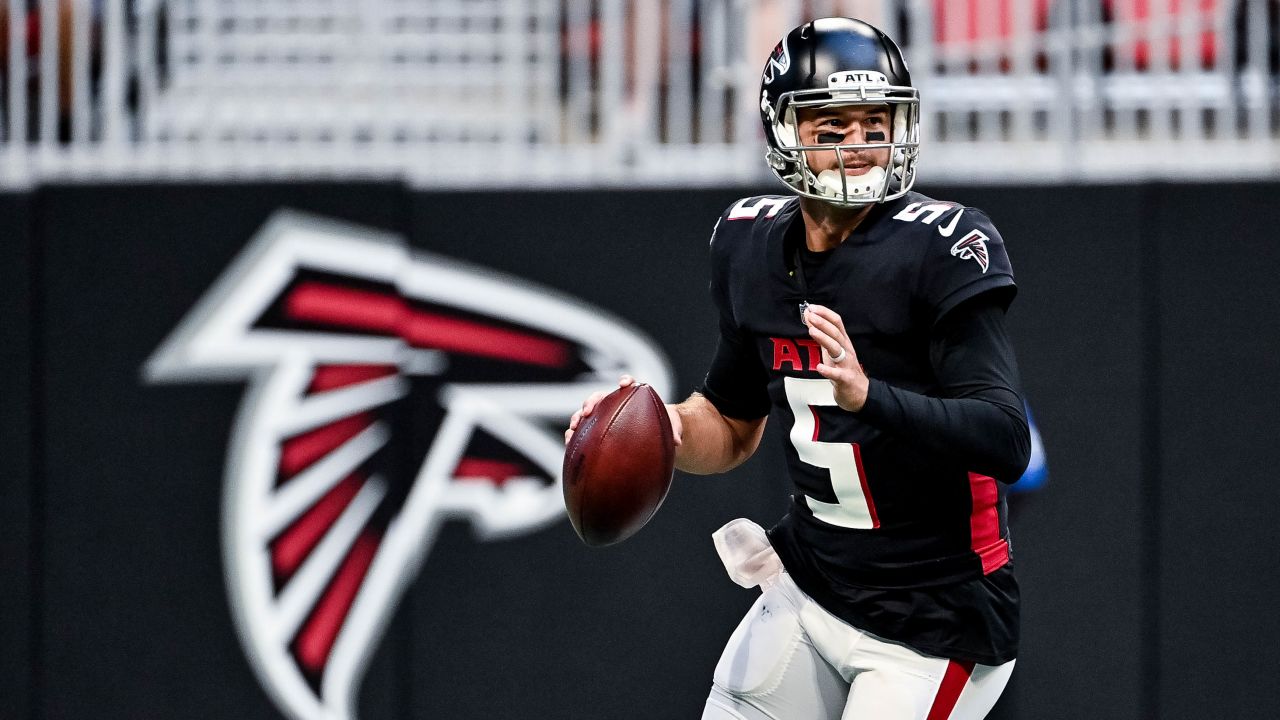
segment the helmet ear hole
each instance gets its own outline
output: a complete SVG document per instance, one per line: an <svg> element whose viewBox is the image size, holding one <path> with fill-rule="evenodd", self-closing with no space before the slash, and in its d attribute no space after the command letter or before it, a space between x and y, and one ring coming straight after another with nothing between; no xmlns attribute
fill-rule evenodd
<svg viewBox="0 0 1280 720"><path fill-rule="evenodd" d="M787 121L783 120L775 125L775 134L781 146L788 147L794 147L799 145L798 134L794 125Z"/></svg>
<svg viewBox="0 0 1280 720"><path fill-rule="evenodd" d="M782 110L774 124L774 134L780 146L785 147L796 147L800 145L795 117L794 107L788 107Z"/></svg>

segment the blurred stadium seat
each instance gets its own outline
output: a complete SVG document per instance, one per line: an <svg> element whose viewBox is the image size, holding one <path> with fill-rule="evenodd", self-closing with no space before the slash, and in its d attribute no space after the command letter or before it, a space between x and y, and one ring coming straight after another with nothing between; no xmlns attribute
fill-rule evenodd
<svg viewBox="0 0 1280 720"><path fill-rule="evenodd" d="M762 47L804 17L846 12L874 19L903 40L925 102L923 178L966 182L1167 179L1280 175L1277 0L826 0L35 0L2 0L0 27L0 186L22 187L48 180L327 177L405 178L415 186L535 187L725 184L766 182L755 101Z"/></svg>

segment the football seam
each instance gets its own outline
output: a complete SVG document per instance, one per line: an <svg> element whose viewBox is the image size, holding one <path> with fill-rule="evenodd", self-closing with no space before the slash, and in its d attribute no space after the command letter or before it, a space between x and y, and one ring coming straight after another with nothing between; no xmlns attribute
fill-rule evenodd
<svg viewBox="0 0 1280 720"><path fill-rule="evenodd" d="M633 386L632 391L617 407L606 425L601 432L600 438L603 440L611 429L622 411L635 395L636 390L640 385ZM587 520L587 511L591 504L590 492L594 490L593 485L589 485L584 489L580 512L581 521L584 528L591 527Z"/></svg>
<svg viewBox="0 0 1280 720"><path fill-rule="evenodd" d="M674 461L675 452L673 431L667 412L666 407L660 397L655 393L648 396L655 409L658 416L660 429L665 428L672 437L672 449L670 454Z"/></svg>
<svg viewBox="0 0 1280 720"><path fill-rule="evenodd" d="M667 412L665 402L654 392L648 395L650 401L654 406L659 418L659 430L665 430L672 439L670 453L664 453L664 462L669 460L674 472L674 466L676 451L674 444L673 430ZM657 513L663 504L668 493L664 492L658 502L654 507L645 521L646 526ZM667 444L664 440L662 444L665 450ZM668 477L668 492L670 487L669 481L672 478Z"/></svg>
<svg viewBox="0 0 1280 720"><path fill-rule="evenodd" d="M608 424L602 433L607 434L609 432L624 408L629 404L642 384L632 386L632 391L619 405L610 419Z"/></svg>
<svg viewBox="0 0 1280 720"><path fill-rule="evenodd" d="M568 488L568 471L574 464L581 465L582 459L575 463L572 461L580 454L581 438L582 436L580 432L574 438L568 449L565 466L562 472L562 476L563 490ZM572 519L576 519L580 523L582 522L583 508L583 504L580 495L570 508L569 497L566 493L566 510Z"/></svg>

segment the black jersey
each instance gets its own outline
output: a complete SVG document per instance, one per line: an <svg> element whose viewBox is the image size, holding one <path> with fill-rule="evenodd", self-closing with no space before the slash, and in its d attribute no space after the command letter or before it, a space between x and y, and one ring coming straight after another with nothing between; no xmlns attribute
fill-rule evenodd
<svg viewBox="0 0 1280 720"><path fill-rule="evenodd" d="M1017 587L1011 573L1003 486L955 453L943 452L917 433L888 431L865 418L836 407L832 385L815 371L821 355L800 318L803 303L819 303L839 312L858 357L874 383L926 396L944 395L934 371L930 343L940 322L958 307L982 295L1004 308L1014 295L1013 273L1000 236L982 211L911 193L876 207L841 245L823 254L806 250L797 198L767 196L741 199L722 215L713 236L711 292L720 314L721 337L717 356L701 390L724 415L742 418L772 417L783 428L790 476L795 486L791 510L770 533L771 540L798 585L830 611L854 625L934 654L986 663L1004 662L1016 653Z"/></svg>

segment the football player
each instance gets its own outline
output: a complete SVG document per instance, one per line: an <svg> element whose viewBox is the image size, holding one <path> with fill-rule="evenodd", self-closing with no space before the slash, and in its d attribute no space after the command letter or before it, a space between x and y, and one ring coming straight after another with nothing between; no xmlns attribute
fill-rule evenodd
<svg viewBox="0 0 1280 720"><path fill-rule="evenodd" d="M769 167L794 194L740 199L722 214L713 233L711 291L721 324L718 347L700 391L668 409L678 444L677 467L691 473L723 473L754 453L768 417L783 425L793 496L787 514L767 533L747 520L736 520L715 533L716 545L733 579L764 591L732 636L717 667L703 717L712 720L973 720L987 715L1011 674L1018 644L1018 587L1013 574L1005 508L1005 485L1017 480L1028 463L1030 439L1004 316L1016 290L1003 241L983 211L913 193L919 138L919 98L899 49L885 33L859 20L826 17L795 28L776 46L764 69L760 98ZM567 439L601 396L590 397L571 421Z"/></svg>

